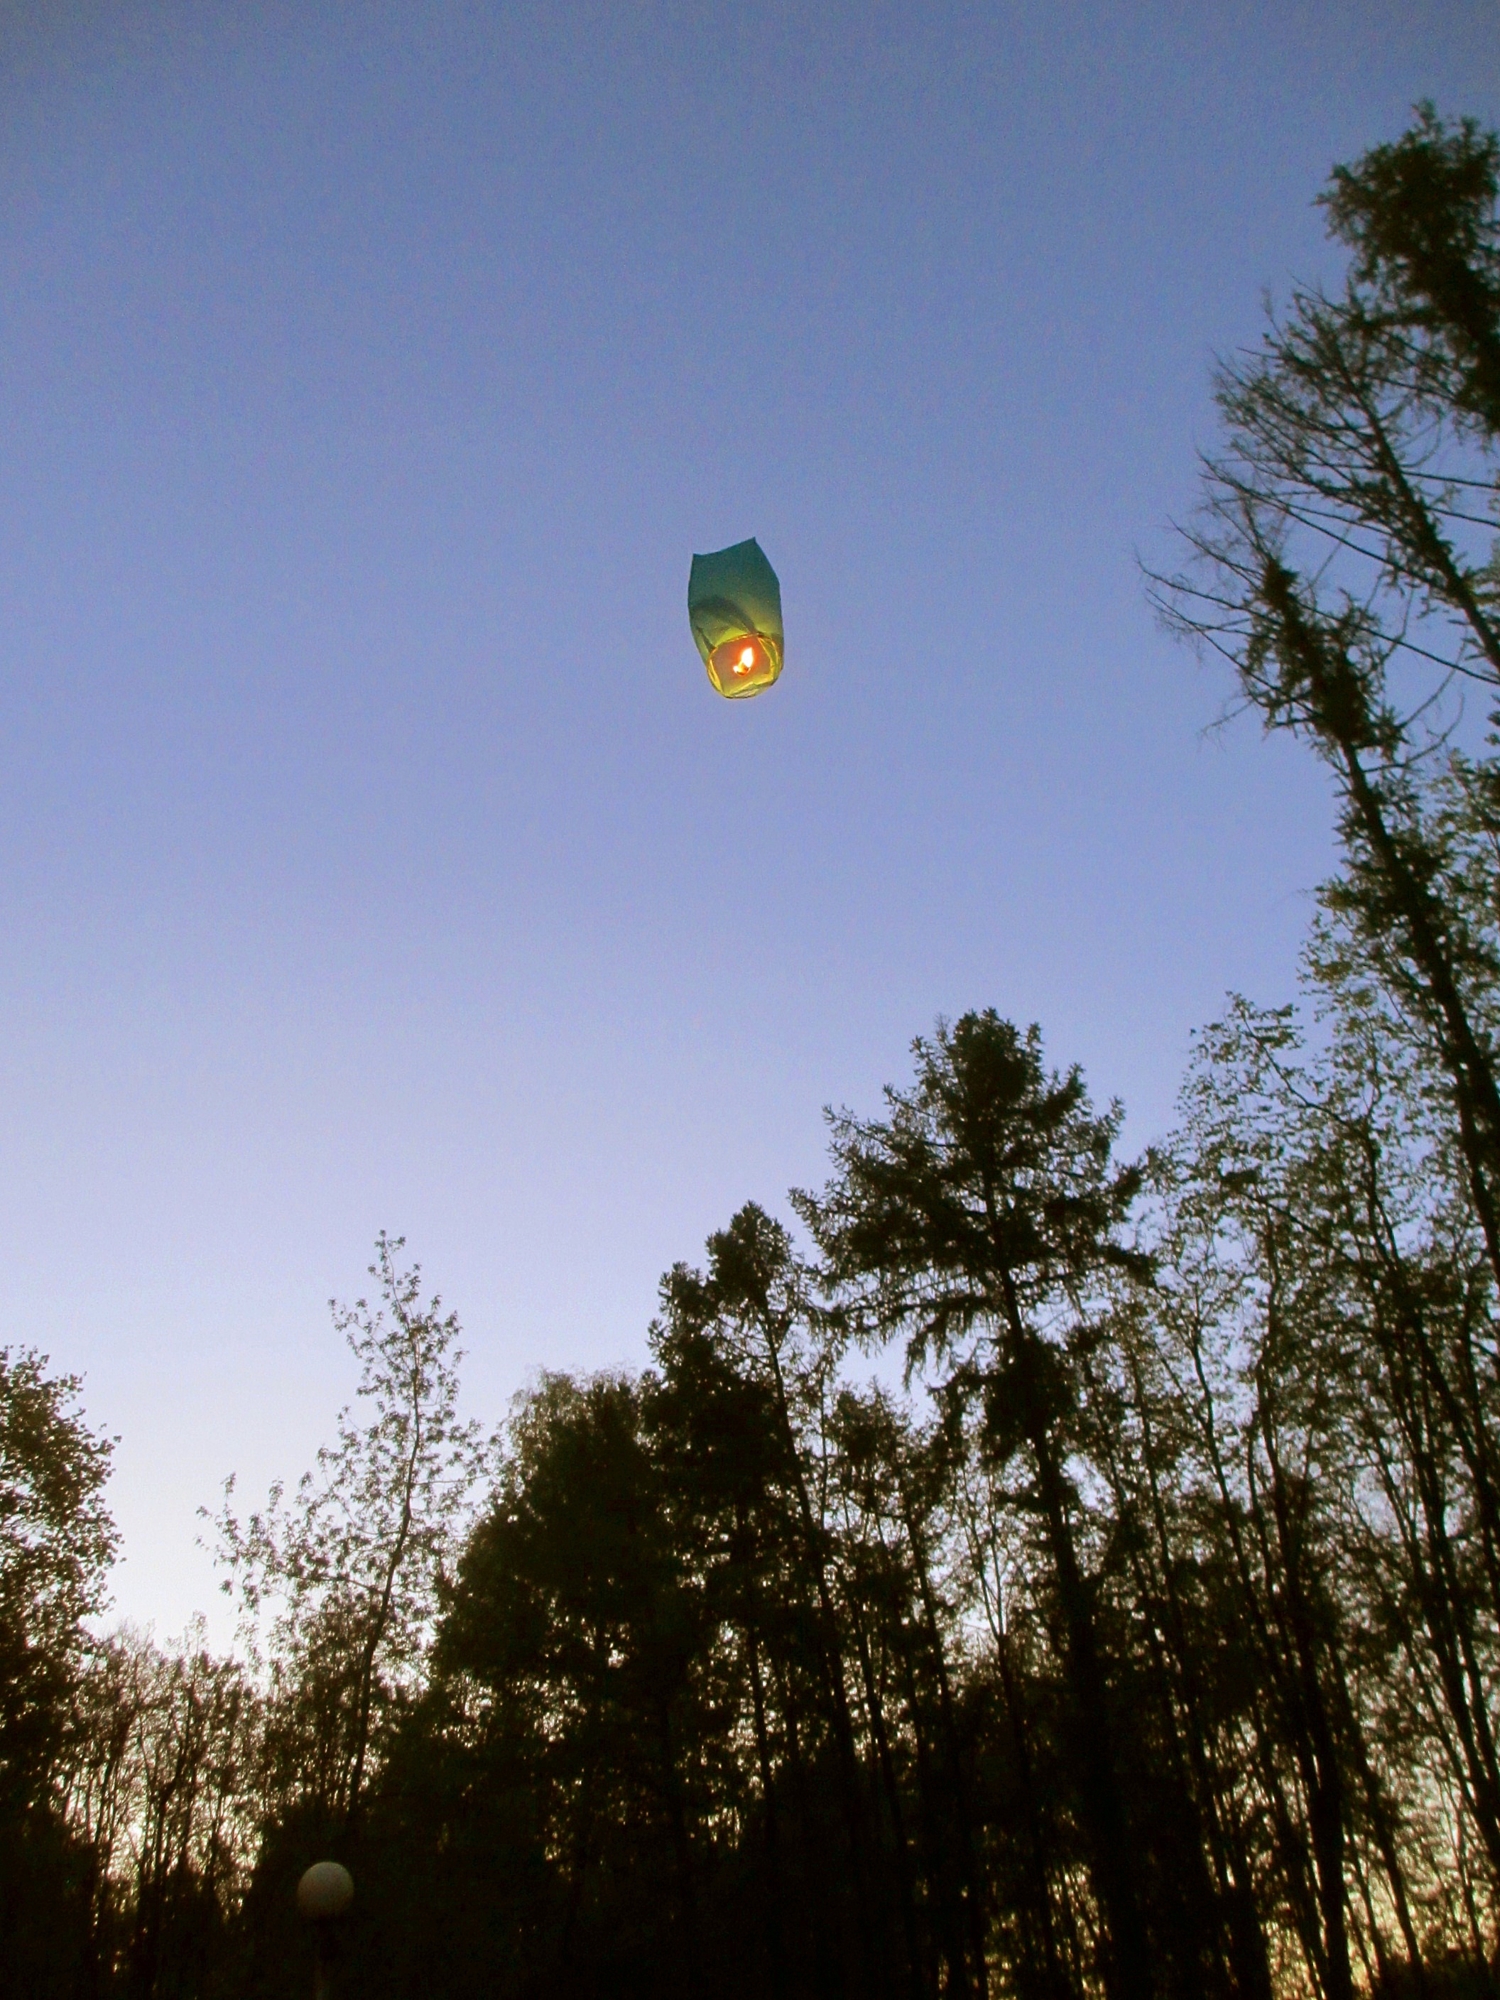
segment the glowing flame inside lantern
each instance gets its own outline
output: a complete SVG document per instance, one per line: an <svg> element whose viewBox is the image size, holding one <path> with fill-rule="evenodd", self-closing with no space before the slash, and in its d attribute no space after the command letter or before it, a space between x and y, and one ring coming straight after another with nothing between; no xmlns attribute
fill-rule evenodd
<svg viewBox="0 0 1500 2000"><path fill-rule="evenodd" d="M709 660L711 678L722 693L738 695L755 692L775 680L779 666L772 644L761 634L753 633L726 640L713 650Z"/></svg>

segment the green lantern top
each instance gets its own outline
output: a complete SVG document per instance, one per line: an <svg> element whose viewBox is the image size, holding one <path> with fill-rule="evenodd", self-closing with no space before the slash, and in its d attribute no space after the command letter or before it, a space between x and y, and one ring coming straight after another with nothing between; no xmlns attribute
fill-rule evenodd
<svg viewBox="0 0 1500 2000"><path fill-rule="evenodd" d="M774 683L782 671L784 644L779 580L756 540L752 538L719 551L693 555L689 580L688 603L691 630L713 685L724 696L734 699L755 694Z"/></svg>

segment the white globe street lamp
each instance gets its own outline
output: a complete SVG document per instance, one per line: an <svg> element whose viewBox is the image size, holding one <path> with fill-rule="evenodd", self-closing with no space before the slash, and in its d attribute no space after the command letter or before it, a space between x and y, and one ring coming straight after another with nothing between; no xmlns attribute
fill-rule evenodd
<svg viewBox="0 0 1500 2000"><path fill-rule="evenodd" d="M324 1861L313 1864L305 1871L298 1884L296 1898L299 1909L313 1924L315 1945L314 2000L329 2000L332 1950L332 1925L348 1908L353 1899L354 1885L349 1872L338 1862Z"/></svg>

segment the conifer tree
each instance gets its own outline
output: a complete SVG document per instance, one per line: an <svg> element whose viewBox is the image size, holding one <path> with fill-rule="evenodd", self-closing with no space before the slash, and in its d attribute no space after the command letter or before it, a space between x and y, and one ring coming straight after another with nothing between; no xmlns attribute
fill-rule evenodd
<svg viewBox="0 0 1500 2000"><path fill-rule="evenodd" d="M917 1078L910 1091L888 1090L888 1118L863 1121L846 1112L831 1121L835 1176L820 1196L801 1196L798 1206L827 1261L829 1281L866 1338L902 1338L912 1365L931 1359L984 1399L987 1448L1001 1463L1025 1454L1065 1631L1075 1778L1089 1832L1093 1876L1108 1928L1107 1984L1123 2000L1146 2000L1156 1989L1112 1739L1109 1688L1078 1524L1078 1496L1069 1475L1077 1345L1090 1337L1089 1296L1105 1273L1145 1267L1119 1235L1140 1179L1111 1161L1120 1112L1093 1113L1080 1073L1048 1074L1037 1029L1024 1033L989 1011L969 1015L914 1044Z"/></svg>

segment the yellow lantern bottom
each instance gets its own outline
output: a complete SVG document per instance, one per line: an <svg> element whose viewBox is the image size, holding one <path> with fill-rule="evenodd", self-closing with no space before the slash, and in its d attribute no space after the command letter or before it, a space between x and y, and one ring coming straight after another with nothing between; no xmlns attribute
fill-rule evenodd
<svg viewBox="0 0 1500 2000"><path fill-rule="evenodd" d="M781 670L778 650L759 633L751 633L723 642L712 651L707 662L709 676L722 696L733 698L755 693L774 682Z"/></svg>

